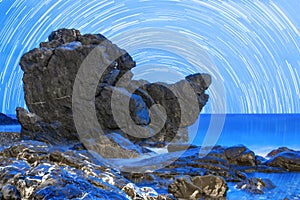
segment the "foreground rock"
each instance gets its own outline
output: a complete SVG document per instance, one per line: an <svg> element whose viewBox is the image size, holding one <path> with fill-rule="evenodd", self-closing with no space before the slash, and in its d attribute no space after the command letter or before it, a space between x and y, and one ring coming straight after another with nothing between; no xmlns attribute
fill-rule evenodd
<svg viewBox="0 0 300 200"><path fill-rule="evenodd" d="M18 120L14 119L10 117L9 117L6 115L2 113L0 113L0 125L6 125L15 124L19 124Z"/></svg>
<svg viewBox="0 0 300 200"><path fill-rule="evenodd" d="M83 149L81 145L58 147L49 146L45 143L27 140L27 141L14 143L10 146L0 150L0 199L128 199L129 196L135 196L131 199L139 199L139 198L155 200L160 200L169 199L169 197L164 195L159 195L155 190L148 188L138 187L121 176L118 172L103 165L93 158L87 151Z"/></svg>
<svg viewBox="0 0 300 200"><path fill-rule="evenodd" d="M21 140L20 136L20 133L16 132L0 132L0 146L8 146L15 142L19 141Z"/></svg>
<svg viewBox="0 0 300 200"><path fill-rule="evenodd" d="M17 109L18 119L22 126L22 137L54 144L69 141L78 141L82 135L89 141L88 134L100 135L99 129L103 129L105 133L117 132L135 143L146 145L150 143L177 141L187 141L188 137L186 128L195 122L202 108L206 103L209 97L205 93L211 82L210 76L206 74L195 74L188 76L183 80L173 84L155 83L140 80L136 81L131 80L133 75L130 70L135 67L135 63L129 54L115 45L101 34L89 34L81 35L79 31L74 29L61 29L51 33L47 42L40 43L40 48L35 48L22 56L20 64L24 73L23 77L25 98L29 112L21 108ZM89 126L81 130L77 130L74 123L74 115L79 117L80 127ZM95 108L97 119L93 119L92 111L82 105L86 103L91 109ZM95 126L95 121L100 123L101 127ZM161 104L162 109L154 105ZM143 132L138 128L143 127ZM73 113L75 108L77 112Z"/></svg>
<svg viewBox="0 0 300 200"><path fill-rule="evenodd" d="M204 157L199 155L200 147L185 148L184 152L180 151L183 145L180 146L179 151L163 154L152 155L138 160L125 168L118 166L119 169L109 167L100 160L96 159L81 143L53 146L46 143L30 140L14 142L0 148L0 196L4 199L132 199L136 200L141 199L153 200L174 199L226 199L229 182L234 183L235 187L247 193L263 195L267 193L275 187L271 180L254 177L246 173L258 171L269 173L274 172L298 171L295 166L300 166L300 162L294 159L293 164L294 168L284 168L291 164L290 157L280 153L281 160L280 165L272 166L273 158L262 162L255 161L255 166L249 165L253 161L251 156L241 162L233 162L228 153L229 150L232 155L243 155L243 151L252 156L252 151L243 146L226 147L216 146ZM123 145L130 149L131 144L124 140ZM116 159L106 159L107 163ZM141 168L148 169L140 172ZM256 155L254 159L261 159Z"/></svg>
<svg viewBox="0 0 300 200"><path fill-rule="evenodd" d="M210 175L206 175L208 176L196 176L192 178L186 179L184 178L176 179L175 182L170 184L168 189L169 193L173 194L174 197L178 199L188 199L192 200L212 198L225 199L228 188L226 183L223 178L216 176Z"/></svg>

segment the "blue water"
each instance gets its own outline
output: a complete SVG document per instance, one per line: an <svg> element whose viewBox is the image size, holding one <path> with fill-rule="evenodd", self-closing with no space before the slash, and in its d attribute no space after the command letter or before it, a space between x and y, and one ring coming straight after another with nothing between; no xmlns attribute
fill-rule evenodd
<svg viewBox="0 0 300 200"><path fill-rule="evenodd" d="M235 188L235 183L228 183L229 187L229 189L227 193L227 199L230 200L284 200L284 198L288 198L290 200L299 200L300 198L300 173L272 173L268 174L264 173L253 173L247 175L259 178L266 178L271 180L276 187L274 189L267 191L263 195L259 194L252 194L244 192Z"/></svg>
<svg viewBox="0 0 300 200"><path fill-rule="evenodd" d="M21 126L18 124L13 124L11 125L0 125L0 132L20 132L21 130ZM17 119L16 115L14 114L5 114L9 117L14 118L12 119Z"/></svg>
<svg viewBox="0 0 300 200"><path fill-rule="evenodd" d="M0 132L20 132L21 130L21 126L19 125L0 125Z"/></svg>
<svg viewBox="0 0 300 200"><path fill-rule="evenodd" d="M283 146L286 146L293 149L300 149L300 114L229 114L225 115L216 115L220 118L224 117L224 125L222 129L220 129L220 137L217 138L216 144L228 146L243 144L258 154L264 155L273 149ZM200 146L203 142L205 135L208 134L208 129L213 115L205 114L201 114L198 123L198 130L196 122L189 130L191 137L196 137L191 142Z"/></svg>

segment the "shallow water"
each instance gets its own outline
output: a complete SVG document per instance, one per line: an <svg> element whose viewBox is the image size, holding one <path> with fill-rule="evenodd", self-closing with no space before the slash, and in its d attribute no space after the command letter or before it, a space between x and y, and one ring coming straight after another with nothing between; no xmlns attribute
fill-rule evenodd
<svg viewBox="0 0 300 200"><path fill-rule="evenodd" d="M263 173L252 173L251 176L259 178L267 178L271 180L273 180L272 181L276 187L274 189L267 191L264 195L256 194L249 194L237 189L234 187L235 183L230 183L228 184L230 189L227 193L228 200L254 200L258 199L263 200L283 200L284 198L288 198L289 200L293 200L300 199L300 173L273 173L269 174Z"/></svg>
<svg viewBox="0 0 300 200"><path fill-rule="evenodd" d="M21 130L21 126L19 125L0 125L0 132L20 132Z"/></svg>

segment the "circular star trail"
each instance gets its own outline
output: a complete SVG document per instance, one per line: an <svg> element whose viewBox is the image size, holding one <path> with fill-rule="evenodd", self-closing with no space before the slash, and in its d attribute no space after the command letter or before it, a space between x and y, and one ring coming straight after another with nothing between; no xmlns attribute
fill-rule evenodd
<svg viewBox="0 0 300 200"><path fill-rule="evenodd" d="M197 65L203 63L203 57L199 57L198 63L188 57L197 57L194 51L187 52L184 44L173 35L161 34L160 40L155 40L153 30L166 30L182 37L188 38L198 44L213 63L200 67L201 72L211 73L214 82L208 92L212 98L226 109L217 108L210 103L205 108L204 112L209 113L225 112L230 113L300 113L300 93L299 89L300 67L300 22L299 18L300 2L292 0L283 1L277 0L267 0L263 1L253 0L162 0L151 1L145 0L110 1L84 0L79 1L45 0L40 1L22 0L11 1L3 0L0 3L0 94L1 110L5 113L14 113L17 106L25 107L22 80L22 72L19 66L19 60L24 53L38 46L40 42L47 40L47 36L54 30L61 28L77 28L83 33L101 33L121 47L127 50L137 62L137 66L133 71L137 80L141 78L153 81L162 81L173 82L189 74L199 72ZM218 97L217 84L221 84L225 89L224 99ZM170 50L155 48L160 45L165 45L170 38L175 40L169 44ZM144 30L152 30L151 34ZM143 45L136 45L137 41Z"/></svg>

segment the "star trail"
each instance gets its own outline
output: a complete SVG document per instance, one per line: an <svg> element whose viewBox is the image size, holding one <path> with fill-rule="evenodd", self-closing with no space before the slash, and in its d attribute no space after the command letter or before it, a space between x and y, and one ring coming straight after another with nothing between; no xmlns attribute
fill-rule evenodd
<svg viewBox="0 0 300 200"><path fill-rule="evenodd" d="M61 28L77 28L83 33L100 33L122 48L126 49L137 62L137 66L133 71L136 79L146 79L152 81L162 81L173 82L191 73L203 72L210 73L213 79L213 84L208 92L211 97L210 102L205 108L204 113L300 113L300 91L299 87L300 75L300 21L299 16L300 2L293 0L282 1L278 0L158 0L129 0L125 1L97 0L66 1L58 0L43 0L39 1L25 0L1 0L0 5L0 81L1 111L5 113L14 113L17 106L25 107L22 80L22 72L19 66L19 60L24 53L38 46L40 42L47 40L47 36L54 30Z"/></svg>

